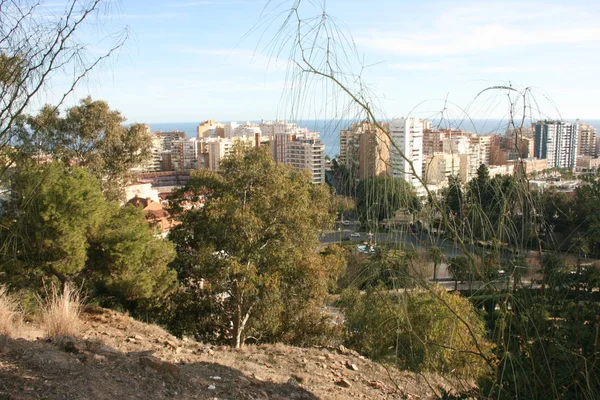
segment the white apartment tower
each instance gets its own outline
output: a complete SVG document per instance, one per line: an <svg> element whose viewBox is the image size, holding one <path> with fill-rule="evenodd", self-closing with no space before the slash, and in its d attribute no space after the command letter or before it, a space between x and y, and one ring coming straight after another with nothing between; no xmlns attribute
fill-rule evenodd
<svg viewBox="0 0 600 400"><path fill-rule="evenodd" d="M548 168L575 168L576 160L578 153L578 142L579 136L578 125L562 121L540 121L535 126L535 143L534 154L537 159L548 159Z"/></svg>
<svg viewBox="0 0 600 400"><path fill-rule="evenodd" d="M422 173L423 157L423 124L421 120L416 118L395 118L390 122L389 129L391 139L390 154L390 159L392 176L404 179L414 187L419 195L424 195L425 193L419 179Z"/></svg>

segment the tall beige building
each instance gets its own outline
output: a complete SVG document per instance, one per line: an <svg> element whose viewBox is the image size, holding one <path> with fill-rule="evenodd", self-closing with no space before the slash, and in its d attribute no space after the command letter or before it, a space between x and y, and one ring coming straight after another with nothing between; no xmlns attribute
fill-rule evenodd
<svg viewBox="0 0 600 400"><path fill-rule="evenodd" d="M251 147L255 145L255 137L242 137L224 138L218 137L216 138L212 138L204 139L201 148L204 154L202 157L202 162L206 168L216 171L219 171L222 159L228 156L235 145L239 143L247 147Z"/></svg>
<svg viewBox="0 0 600 400"><path fill-rule="evenodd" d="M214 120L207 120L200 123L197 127L197 138L199 139L213 137L225 137L225 126L222 124Z"/></svg>
<svg viewBox="0 0 600 400"><path fill-rule="evenodd" d="M371 123L365 121L358 123L353 123L349 129L340 131L340 149L339 162L348 168L357 171L357 177L361 179L382 174L390 174L390 138L388 133L380 129ZM388 124L383 123L382 126L384 130L389 128Z"/></svg>
<svg viewBox="0 0 600 400"><path fill-rule="evenodd" d="M461 155L456 153L435 153L437 154L428 155L425 159L423 165L423 174L426 185L434 185L439 188L447 185L450 176L460 176L462 160L461 159Z"/></svg>
<svg viewBox="0 0 600 400"><path fill-rule="evenodd" d="M583 123L579 124L579 138L578 145L579 147L577 155L581 156L596 156L596 130L593 126Z"/></svg>
<svg viewBox="0 0 600 400"><path fill-rule="evenodd" d="M287 147L286 162L289 165L298 170L308 170L310 174L312 183L317 184L325 183L325 146L317 136L306 136L304 137L298 137L294 140L289 142Z"/></svg>

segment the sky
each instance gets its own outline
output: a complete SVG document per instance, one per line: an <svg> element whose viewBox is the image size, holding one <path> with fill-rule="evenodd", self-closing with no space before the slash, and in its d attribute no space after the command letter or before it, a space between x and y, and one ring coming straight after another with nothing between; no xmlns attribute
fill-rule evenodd
<svg viewBox="0 0 600 400"><path fill-rule="evenodd" d="M583 0L561 1L510 1L301 0L298 10L301 23L301 42L308 55L321 71L330 71L369 104L379 117L407 116L430 117L442 111L449 117L493 118L506 117L514 104L516 112L524 111L531 117L600 119L598 94L600 90L600 2ZM69 106L86 96L107 101L111 107L118 110L131 122L190 122L214 119L221 121L271 119L352 117L361 114L339 87L312 74L301 73L290 59L299 60L296 36L298 25L294 15L286 28L280 29L294 0L111 0L92 25L80 32L78 39L88 44L89 57L96 57L108 49L117 32L127 31L128 38L119 52L93 72L64 104ZM45 92L43 102L54 102L66 82L58 78ZM61 3L48 0L47 9L60 14ZM496 86L510 86L516 90L489 89ZM322 21L323 25L316 42L313 37ZM520 102L518 94L525 94L526 102Z"/></svg>

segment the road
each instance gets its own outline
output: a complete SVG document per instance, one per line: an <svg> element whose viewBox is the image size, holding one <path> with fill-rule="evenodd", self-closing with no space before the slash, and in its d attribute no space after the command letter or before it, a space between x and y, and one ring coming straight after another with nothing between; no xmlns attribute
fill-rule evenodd
<svg viewBox="0 0 600 400"><path fill-rule="evenodd" d="M452 257L463 254L463 252L459 245L448 239L423 233L413 233L406 230L401 231L381 232L374 233L372 239L375 244L380 243L402 243L407 246L420 250L426 250L434 246L440 247L444 252L446 258ZM321 244L344 243L351 243L342 240L353 232L358 232L359 225L344 225L339 223L334 227L340 231L327 232L321 236ZM441 279L451 279L451 275L447 271L447 263L442 263L438 268L438 277ZM369 240L368 233L364 232L360 232L361 238L352 238L352 243L357 243ZM482 249L481 247L465 244L467 251L474 253L480 253ZM501 259L505 261L511 259L515 256L509 251L501 251Z"/></svg>

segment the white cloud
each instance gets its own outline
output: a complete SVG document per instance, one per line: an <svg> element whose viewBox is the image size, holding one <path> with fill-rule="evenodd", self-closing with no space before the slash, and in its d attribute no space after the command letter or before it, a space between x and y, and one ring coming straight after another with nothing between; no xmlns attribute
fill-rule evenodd
<svg viewBox="0 0 600 400"><path fill-rule="evenodd" d="M408 21L401 30L387 31L376 29L357 34L356 42L368 48L400 55L413 56L441 56L471 54L486 51L531 47L543 45L574 44L600 44L600 29L597 25L598 12L594 10L582 10L565 6L546 6L532 2L518 5L478 2L476 4L446 9L431 18L430 23Z"/></svg>

